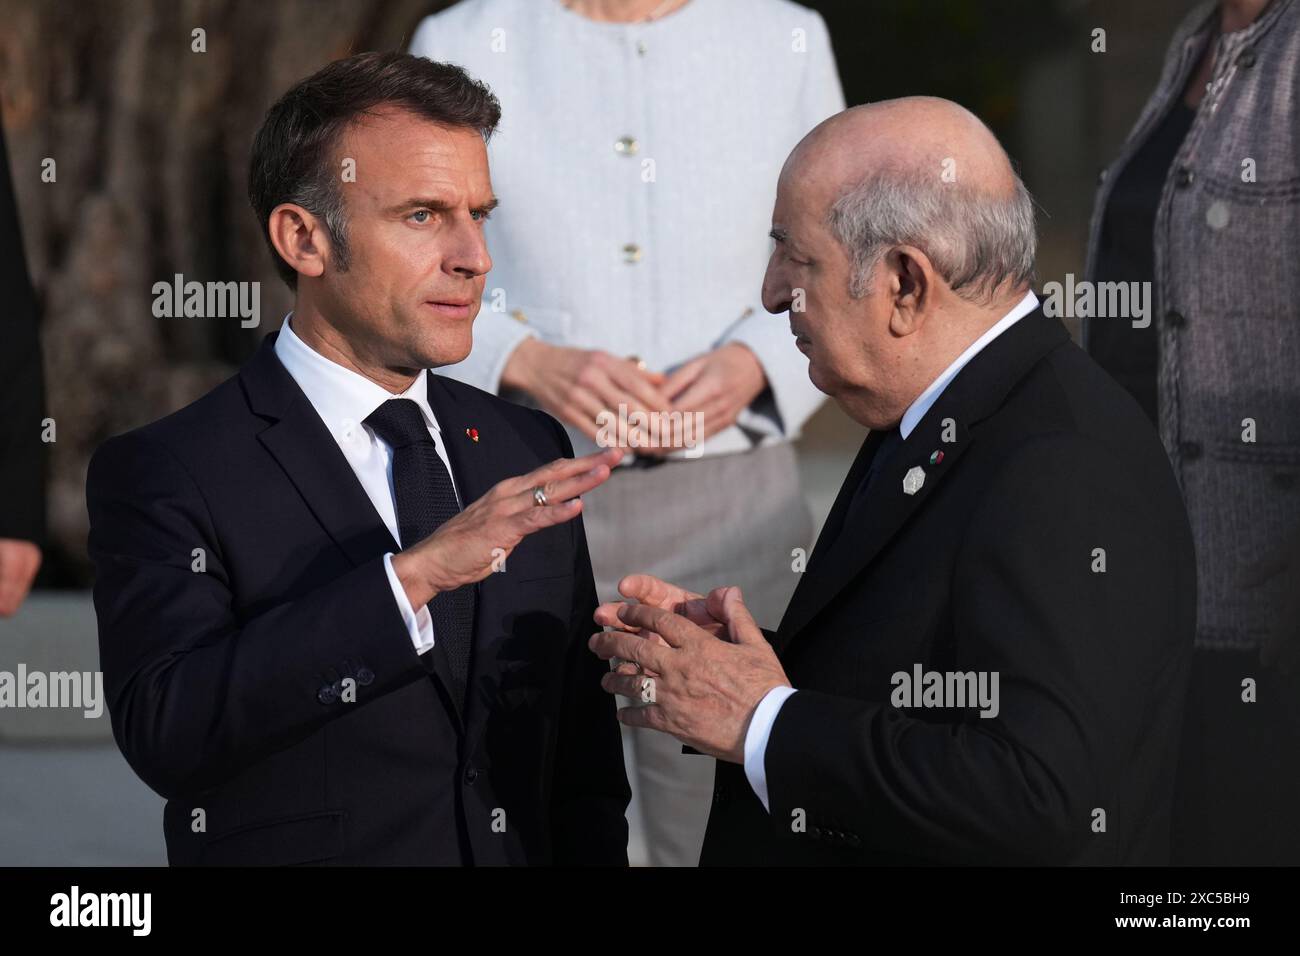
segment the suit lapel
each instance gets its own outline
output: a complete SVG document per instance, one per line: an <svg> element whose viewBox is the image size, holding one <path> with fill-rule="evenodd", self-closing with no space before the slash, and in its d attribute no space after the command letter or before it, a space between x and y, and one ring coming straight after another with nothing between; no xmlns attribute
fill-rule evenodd
<svg viewBox="0 0 1300 956"><path fill-rule="evenodd" d="M330 538L342 549L352 566L360 566L382 554L401 550L317 412L274 353L274 341L279 333L270 333L240 375L253 412L273 421L257 436L266 449L275 458ZM484 476L477 460L454 443L448 424L455 408L444 409L435 404L432 381L429 398L437 416L462 502L467 504L482 495ZM435 679L442 684L444 700L453 701L450 667L435 634L435 646L427 654ZM464 717L451 702L449 709L460 733L465 731Z"/></svg>
<svg viewBox="0 0 1300 956"><path fill-rule="evenodd" d="M940 444L939 419L927 416L897 449L874 479L865 502L824 552L815 556L799 583L778 629L777 651L783 651L792 637L802 630L816 613L827 604L870 563L935 492L968 445L969 431L958 421L952 441ZM914 468L920 468L925 480L919 489L909 495L904 489L904 477ZM846 481L835 504L846 504L853 496L857 483ZM930 464L932 452L943 450L943 460Z"/></svg>
<svg viewBox="0 0 1300 956"><path fill-rule="evenodd" d="M831 542L835 541L841 530L856 489L863 479L886 432L882 430L875 430L870 433L862 443L848 474L844 480L815 544L809 560L809 567L822 559Z"/></svg>
<svg viewBox="0 0 1300 956"><path fill-rule="evenodd" d="M356 567L385 552L400 550L326 426L274 353L273 344L278 332L264 338L261 348L240 373L253 412L272 421L257 437L283 469L323 528Z"/></svg>
<svg viewBox="0 0 1300 956"><path fill-rule="evenodd" d="M501 481L518 475L535 453L525 446L516 431L480 393L429 372L428 397L439 423L462 505L467 507ZM466 701L466 749L471 752L485 726L500 683L500 642L504 636L500 624L515 599L506 573L492 573L476 585L476 605L472 654ZM478 435L477 442L467 432Z"/></svg>
<svg viewBox="0 0 1300 956"><path fill-rule="evenodd" d="M847 518L847 507L875 451L871 436L866 440L839 494L826 524L850 522L831 540L823 530L808 568L799 583L778 629L775 646L781 654L814 617L868 566L942 486L974 439L976 424L998 409L1012 388L1050 351L1069 340L1068 333L1058 320L1044 317L1040 307L1011 326L980 352L954 378L874 480L867 499L851 520ZM920 488L909 494L904 488L904 477L915 467L925 476ZM834 543L823 548L823 538Z"/></svg>

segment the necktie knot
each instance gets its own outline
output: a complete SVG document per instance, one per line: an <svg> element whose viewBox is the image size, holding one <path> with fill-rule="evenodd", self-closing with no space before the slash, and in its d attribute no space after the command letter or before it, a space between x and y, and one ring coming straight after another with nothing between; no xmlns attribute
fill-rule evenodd
<svg viewBox="0 0 1300 956"><path fill-rule="evenodd" d="M382 404L364 419L365 423L394 450L422 442L433 442L422 412L417 403L410 399L390 399Z"/></svg>

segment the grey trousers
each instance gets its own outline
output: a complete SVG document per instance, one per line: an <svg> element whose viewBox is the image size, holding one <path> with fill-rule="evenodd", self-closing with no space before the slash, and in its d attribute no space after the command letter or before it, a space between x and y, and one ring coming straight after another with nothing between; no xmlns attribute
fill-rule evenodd
<svg viewBox="0 0 1300 956"><path fill-rule="evenodd" d="M739 585L749 608L760 626L775 629L797 582L792 550L810 550L813 519L801 492L793 447L785 443L745 453L670 462L650 469L619 468L603 487L584 498L584 519L600 601L618 600L617 583L626 573L645 572L702 594L722 585ZM624 748L633 797L629 810L631 863L661 866L697 866L711 804L715 761L710 757L682 754L680 742L659 732L623 727Z"/></svg>

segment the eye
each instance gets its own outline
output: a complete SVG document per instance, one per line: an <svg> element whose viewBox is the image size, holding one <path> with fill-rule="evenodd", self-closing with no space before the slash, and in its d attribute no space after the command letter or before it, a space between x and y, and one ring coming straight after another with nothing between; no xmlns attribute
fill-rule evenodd
<svg viewBox="0 0 1300 956"><path fill-rule="evenodd" d="M428 221L428 218L431 214L429 210L425 209L420 209L412 213L408 218L416 221L417 223L422 224Z"/></svg>
<svg viewBox="0 0 1300 956"><path fill-rule="evenodd" d="M472 216L476 217L475 221L484 222L490 218L490 212L485 210L475 210L471 212Z"/></svg>

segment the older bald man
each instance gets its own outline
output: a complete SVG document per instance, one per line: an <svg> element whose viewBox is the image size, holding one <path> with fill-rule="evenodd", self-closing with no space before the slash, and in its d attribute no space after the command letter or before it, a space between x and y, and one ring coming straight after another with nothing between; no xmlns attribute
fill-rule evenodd
<svg viewBox="0 0 1300 956"><path fill-rule="evenodd" d="M592 637L596 654L625 661L603 680L608 691L642 697L649 705L620 712L622 722L659 729L717 760L714 802L702 864L965 863L1166 863L1177 740L1193 635L1195 579L1187 517L1159 439L1136 403L1076 347L1059 321L1044 315L1030 287L1036 242L1031 198L992 133L974 115L946 100L911 98L850 109L817 126L792 152L780 176L763 298L772 313L790 311L795 344L809 359L810 379L869 430L776 633L760 631L735 587L698 595L642 574L622 581L626 603L601 606L595 620L616 629Z"/></svg>

